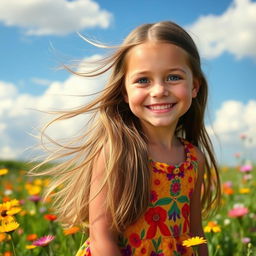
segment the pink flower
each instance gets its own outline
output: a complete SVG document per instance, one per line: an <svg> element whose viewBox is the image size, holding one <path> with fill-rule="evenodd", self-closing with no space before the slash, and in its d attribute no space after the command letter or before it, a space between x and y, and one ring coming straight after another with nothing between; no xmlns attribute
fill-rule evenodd
<svg viewBox="0 0 256 256"><path fill-rule="evenodd" d="M44 236L40 238L33 242L33 245L38 246L42 246L42 247L46 246L55 239L55 236L49 235L45 236Z"/></svg>
<svg viewBox="0 0 256 256"><path fill-rule="evenodd" d="M226 188L232 188L233 184L232 181L225 181L227 182L223 183L223 186Z"/></svg>
<svg viewBox="0 0 256 256"><path fill-rule="evenodd" d="M242 173L246 172L244 173L249 172L253 169L251 168L253 168L251 164L247 164L240 167L240 172L244 172Z"/></svg>
<svg viewBox="0 0 256 256"><path fill-rule="evenodd" d="M247 214L248 214L248 208L242 206L238 206L236 207L235 207L228 212L228 216L232 218L236 218L241 217Z"/></svg>
<svg viewBox="0 0 256 256"><path fill-rule="evenodd" d="M37 202L41 200L41 197L37 195L33 195L29 197L29 200L33 202Z"/></svg>
<svg viewBox="0 0 256 256"><path fill-rule="evenodd" d="M247 136L245 135L247 134L240 134L240 138L243 140L245 140Z"/></svg>
<svg viewBox="0 0 256 256"><path fill-rule="evenodd" d="M238 152L233 155L237 158L240 158L241 156L242 155Z"/></svg>
<svg viewBox="0 0 256 256"><path fill-rule="evenodd" d="M248 237L243 237L242 239L242 243L244 243L245 244L250 242L252 240Z"/></svg>

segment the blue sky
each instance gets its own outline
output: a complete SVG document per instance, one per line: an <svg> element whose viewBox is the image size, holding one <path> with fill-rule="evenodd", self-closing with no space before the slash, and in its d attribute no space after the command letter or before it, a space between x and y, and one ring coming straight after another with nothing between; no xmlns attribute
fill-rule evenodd
<svg viewBox="0 0 256 256"><path fill-rule="evenodd" d="M172 20L185 27L195 40L197 44L202 57L203 68L208 78L210 91L208 111L207 126L214 143L219 162L225 164L236 164L234 154L240 152L244 158L255 160L256 137L256 1L248 0L186 1L188 0L132 1L54 0L33 0L29 1L11 0L1 0L0 5L0 105L0 158L19 158L28 157L29 153L23 150L37 142L29 134L35 127L39 127L43 118L38 112L29 109L48 109L73 106L74 100L69 98L60 99L59 94L77 94L87 92L88 86L95 88L102 88L105 77L96 81L87 81L72 77L67 71L57 70L61 60L85 59L103 52L83 41L76 32L80 33L108 44L119 44L132 29L141 24L165 20ZM83 120L75 121L52 129L52 134L58 134L64 137L70 135ZM241 134L246 134L247 139L243 141L239 138ZM75 105L81 101L76 100Z"/></svg>

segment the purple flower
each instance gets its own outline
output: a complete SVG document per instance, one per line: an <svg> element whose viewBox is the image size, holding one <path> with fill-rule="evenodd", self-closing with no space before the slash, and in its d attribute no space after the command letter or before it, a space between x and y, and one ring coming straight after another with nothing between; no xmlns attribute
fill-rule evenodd
<svg viewBox="0 0 256 256"><path fill-rule="evenodd" d="M150 255L151 256L164 256L164 254L162 253L157 253L153 251L152 251Z"/></svg>
<svg viewBox="0 0 256 256"><path fill-rule="evenodd" d="M22 205L26 204L25 203L25 201L26 200L23 199L19 200L19 204Z"/></svg>
<svg viewBox="0 0 256 256"><path fill-rule="evenodd" d="M164 172L160 170L155 167L153 167L153 172L158 173L162 173Z"/></svg>
<svg viewBox="0 0 256 256"><path fill-rule="evenodd" d="M29 200L35 202L37 202L41 200L41 197L37 195L33 195L29 197Z"/></svg>
<svg viewBox="0 0 256 256"><path fill-rule="evenodd" d="M129 245L127 245L126 248L121 249L122 256L131 256L132 254L131 246Z"/></svg>
<svg viewBox="0 0 256 256"><path fill-rule="evenodd" d="M186 248L180 244L177 244L177 249L180 254L185 254L186 252Z"/></svg>
<svg viewBox="0 0 256 256"><path fill-rule="evenodd" d="M43 213L47 211L47 208L43 206L44 207L40 207L39 210L40 213Z"/></svg>
<svg viewBox="0 0 256 256"><path fill-rule="evenodd" d="M42 247L46 246L55 239L55 236L49 235L45 236L44 236L40 238L33 242L33 245L37 246L41 246Z"/></svg>
<svg viewBox="0 0 256 256"><path fill-rule="evenodd" d="M175 178L175 174L171 173L169 174L167 174L168 181L169 180L171 180Z"/></svg>

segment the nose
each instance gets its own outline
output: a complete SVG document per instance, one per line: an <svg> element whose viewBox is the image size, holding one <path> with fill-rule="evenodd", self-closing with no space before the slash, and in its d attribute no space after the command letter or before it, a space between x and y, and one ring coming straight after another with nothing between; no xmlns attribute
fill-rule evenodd
<svg viewBox="0 0 256 256"><path fill-rule="evenodd" d="M153 84L151 88L150 95L152 97L159 97L168 96L168 91L167 87L164 82L157 82Z"/></svg>

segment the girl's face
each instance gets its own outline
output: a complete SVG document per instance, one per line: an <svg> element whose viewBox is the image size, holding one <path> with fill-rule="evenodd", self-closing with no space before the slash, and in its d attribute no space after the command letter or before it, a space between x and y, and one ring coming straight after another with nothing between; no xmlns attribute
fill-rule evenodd
<svg viewBox="0 0 256 256"><path fill-rule="evenodd" d="M192 72L187 62L187 54L183 49L173 44L160 42L146 42L132 48L128 53L126 57L126 69L125 86L126 90L125 99L134 115L138 117L143 125L157 127L172 126L176 127L178 121L181 116L187 112L191 104L193 97L196 97L199 87L197 80L193 78Z"/></svg>

